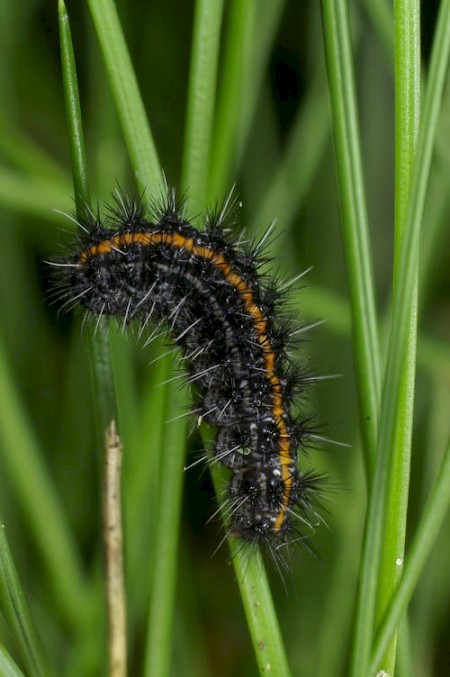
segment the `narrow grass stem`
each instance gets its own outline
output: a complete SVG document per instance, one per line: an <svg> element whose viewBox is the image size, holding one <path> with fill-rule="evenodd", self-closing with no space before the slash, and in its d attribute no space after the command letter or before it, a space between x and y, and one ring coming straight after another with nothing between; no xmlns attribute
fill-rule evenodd
<svg viewBox="0 0 450 677"><path fill-rule="evenodd" d="M245 86L251 86L248 77L250 58L251 35L254 27L255 0L232 0L229 4L229 11L228 22L224 53L224 67L220 78L221 86L217 96L216 111L216 117L210 163L210 172L207 195L209 200L214 201L221 198L225 191L233 166L237 163L242 136L241 118L245 97Z"/></svg>
<svg viewBox="0 0 450 677"><path fill-rule="evenodd" d="M187 191L190 207L195 213L203 207L206 190L209 162L210 140L213 121L216 88L217 66L220 42L220 33L223 8L223 0L196 0L190 72L187 114L183 160L182 183L183 190Z"/></svg>
<svg viewBox="0 0 450 677"><path fill-rule="evenodd" d="M389 486L386 493L386 504L383 543L381 554L377 599L376 619L381 619L397 585L403 568L405 544L410 471L415 377L417 327L418 265L411 293L412 298L408 322L410 330L407 334L399 405L397 411L396 431L391 452L389 476ZM395 125L395 232L393 284L394 304L397 291L396 283L405 235L406 218L415 158L420 108L420 0L397 0L394 5L395 31L395 84L396 102ZM383 669L389 674L394 674L396 650L396 640L395 635L382 662Z"/></svg>
<svg viewBox="0 0 450 677"><path fill-rule="evenodd" d="M185 456L186 416L165 427L162 443L164 457L161 462L159 499L157 517L156 532L154 540L155 551L148 621L144 673L145 677L163 677L169 673L170 667L175 589L177 577L177 558L179 543L179 530L183 484L183 467ZM185 394L180 392L176 384L170 383L168 410L175 413L185 406Z"/></svg>
<svg viewBox="0 0 450 677"><path fill-rule="evenodd" d="M242 543L237 539L229 536L228 541L249 629L258 666L261 677L269 673L281 677L290 677L290 671L264 565L260 551L255 549L249 552L244 548ZM222 496L226 472L216 464L211 467L211 473L217 497ZM225 531L227 528L224 504L222 504L221 511ZM204 434L203 439L208 439Z"/></svg>
<svg viewBox="0 0 450 677"><path fill-rule="evenodd" d="M342 212L344 245L352 316L352 327L356 376L358 387L361 427L365 450L367 471L370 479L374 468L381 381L379 341L378 342L375 296L361 153L353 69L351 39L347 0L321 0L325 50L331 103L337 172Z"/></svg>
<svg viewBox="0 0 450 677"><path fill-rule="evenodd" d="M69 145L71 158L75 203L79 214L82 212L84 205L89 203L89 197L85 149L76 69L69 20L65 5L63 0L59 0L58 7L59 30L60 40L61 64L63 75L63 85L68 131Z"/></svg>

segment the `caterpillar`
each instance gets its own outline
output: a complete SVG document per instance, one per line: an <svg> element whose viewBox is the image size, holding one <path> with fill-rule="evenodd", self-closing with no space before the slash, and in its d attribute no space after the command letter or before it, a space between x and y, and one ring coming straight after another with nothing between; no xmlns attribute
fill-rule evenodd
<svg viewBox="0 0 450 677"><path fill-rule="evenodd" d="M298 456L305 451L312 429L307 417L298 411L298 403L310 378L307 371L292 361L290 354L304 328L286 312L286 289L261 270L271 260L263 254L271 228L259 243L243 243L236 240L237 202L230 194L223 206L205 213L203 230L196 229L186 216L184 202L178 199L174 190L168 189L161 200L151 202L148 217L142 201L116 191L103 219L87 207L79 222L80 230L67 256L55 264L59 270L60 293L67 307L80 306L92 316L122 317L125 325L135 321L145 328L150 321L163 325L188 365L187 374L189 382L195 385L195 415L218 430L210 461L221 463L232 471L227 493L231 502L229 532L247 542L268 546L272 553L293 540L305 542L318 519L318 497L324 478L315 472L298 470Z"/></svg>

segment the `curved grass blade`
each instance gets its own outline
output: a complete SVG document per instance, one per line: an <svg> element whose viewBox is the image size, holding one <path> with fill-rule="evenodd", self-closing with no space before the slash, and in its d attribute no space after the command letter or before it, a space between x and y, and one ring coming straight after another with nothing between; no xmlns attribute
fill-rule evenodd
<svg viewBox="0 0 450 677"><path fill-rule="evenodd" d="M140 192L147 191L153 195L159 195L162 184L162 175L157 153L130 57L114 3L110 0L87 0L97 34L108 75L123 133L126 142L131 163L134 170L138 188Z"/></svg>
<svg viewBox="0 0 450 677"><path fill-rule="evenodd" d="M15 567L6 537L4 524L0 524L0 606L9 628L20 650L22 660L30 675L45 677L54 673L49 664L41 640L38 634Z"/></svg>

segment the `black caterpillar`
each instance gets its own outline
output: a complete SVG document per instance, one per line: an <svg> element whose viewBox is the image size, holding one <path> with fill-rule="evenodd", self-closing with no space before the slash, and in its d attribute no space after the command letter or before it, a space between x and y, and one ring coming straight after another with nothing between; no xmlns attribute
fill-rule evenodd
<svg viewBox="0 0 450 677"><path fill-rule="evenodd" d="M249 542L267 544L273 553L282 545L293 540L308 540L306 531L313 529L312 517L317 521L317 492L323 478L310 472L300 472L297 467L298 450L304 450L311 429L304 416L294 414L299 396L310 377L290 360L288 353L302 329L282 311L286 291L261 273L260 268L269 260L262 255L263 242L246 248L232 240L236 217L236 204L229 198L222 209L206 213L203 231L196 230L184 216L183 203L177 200L174 191L168 191L161 204L152 204L150 218L146 218L143 203L118 193L103 220L87 208L80 224L81 230L71 254L60 263L62 294L68 298L68 305L79 305L95 316L121 316L125 323L137 321L146 325L150 319L164 323L174 343L179 346L189 366L189 380L196 385L196 414L218 430L213 452L214 458L233 471L228 493L232 502L230 532Z"/></svg>

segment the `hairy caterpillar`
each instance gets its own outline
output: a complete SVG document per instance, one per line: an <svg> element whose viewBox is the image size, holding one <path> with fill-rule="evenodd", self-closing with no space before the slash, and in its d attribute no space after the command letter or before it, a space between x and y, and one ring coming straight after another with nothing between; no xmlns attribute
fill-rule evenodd
<svg viewBox="0 0 450 677"><path fill-rule="evenodd" d="M151 321L164 324L174 344L179 347L188 366L188 378L196 390L195 414L218 430L212 456L231 470L229 493L231 504L230 532L249 542L267 545L273 553L281 546L294 540L305 540L317 517L317 494L323 478L317 474L298 471L298 451L303 451L311 429L304 415L296 413L298 399L310 377L290 359L289 352L304 329L283 311L286 289L262 273L260 268L269 261L263 254L265 237L256 245L244 245L234 240L236 203L229 197L222 208L205 214L203 231L196 229L185 216L183 204L171 189L162 201L151 205L151 217L146 217L143 203L118 192L104 219L87 208L80 224L81 230L68 256L59 263L61 294L68 306L79 305L92 315L121 317L125 323L136 321L144 327Z"/></svg>

